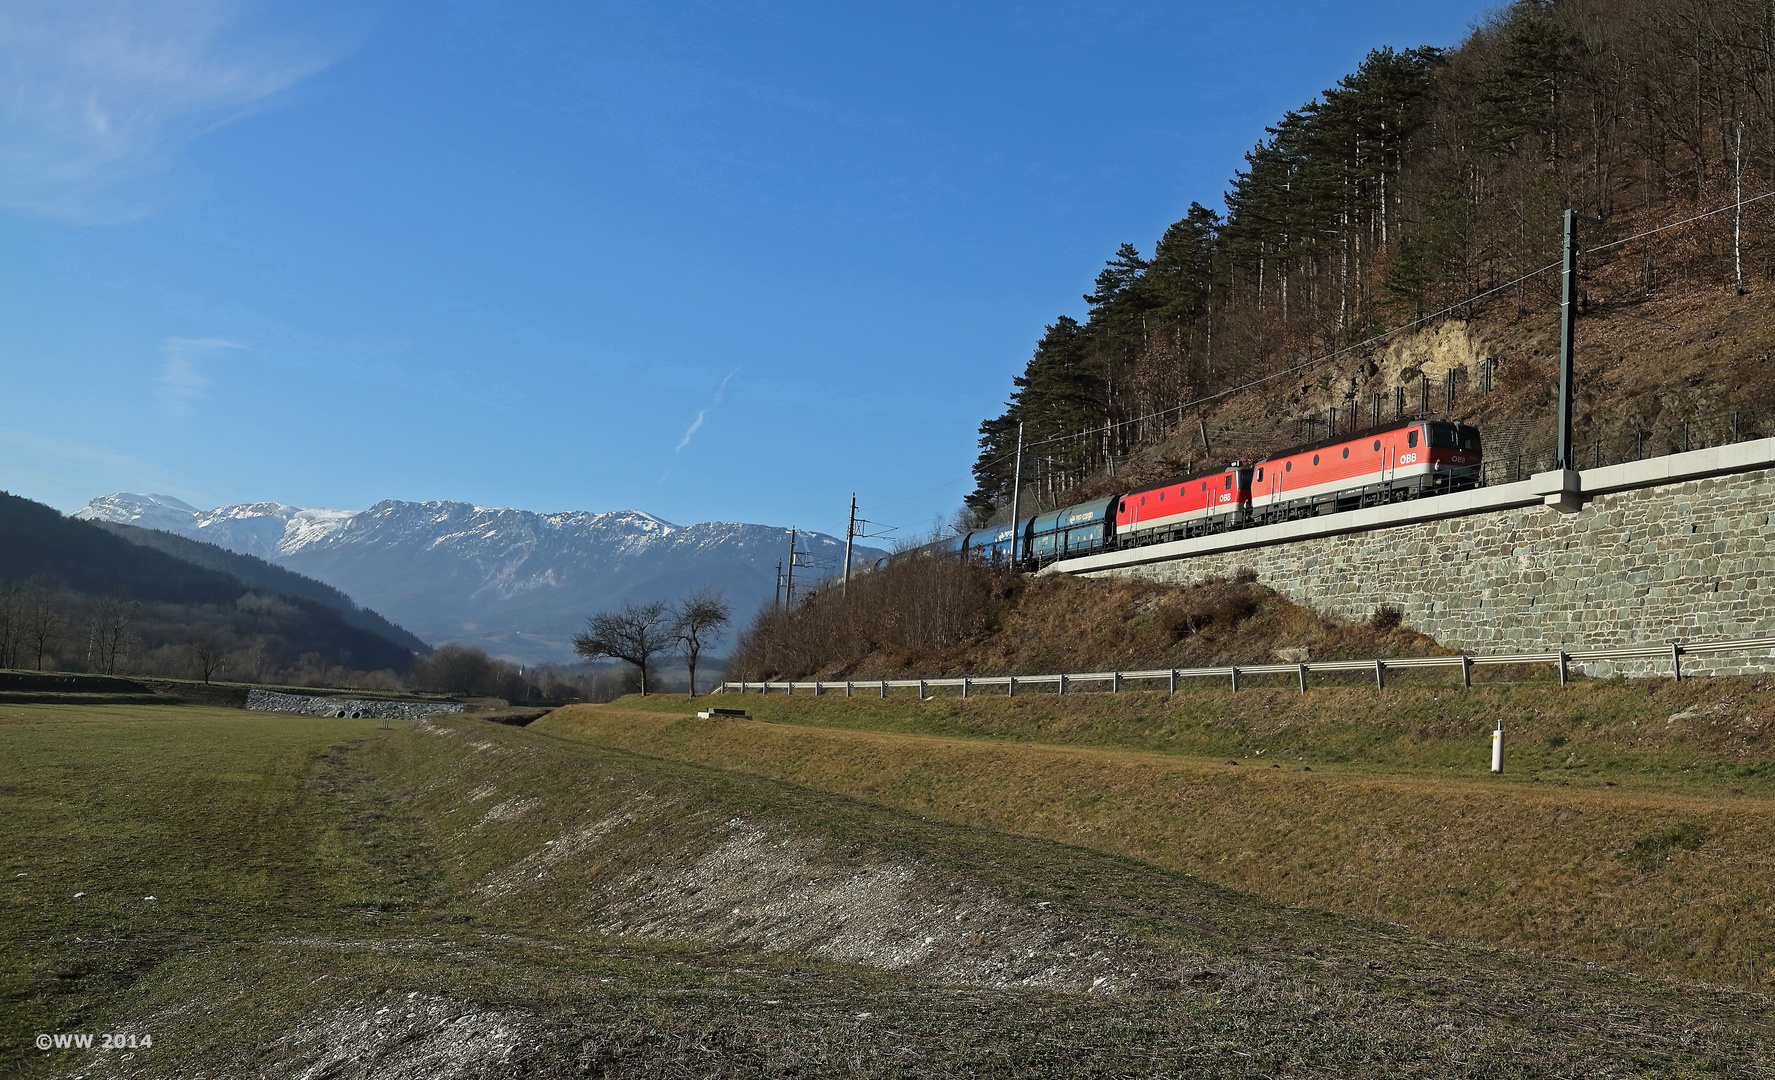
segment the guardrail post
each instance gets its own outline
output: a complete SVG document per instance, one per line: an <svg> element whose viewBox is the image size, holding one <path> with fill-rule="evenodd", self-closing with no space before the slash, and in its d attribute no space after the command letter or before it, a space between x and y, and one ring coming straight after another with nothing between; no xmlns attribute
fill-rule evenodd
<svg viewBox="0 0 1775 1080"><path fill-rule="evenodd" d="M968 677L963 677L961 685L961 697L965 700L968 696L969 692L970 680Z"/></svg>
<svg viewBox="0 0 1775 1080"><path fill-rule="evenodd" d="M1058 692L1061 696L1066 693L1067 681L1067 676L1064 674L1059 675Z"/></svg>
<svg viewBox="0 0 1775 1080"><path fill-rule="evenodd" d="M1679 642L1672 642L1671 648L1671 652L1673 664L1673 673L1675 680L1679 682L1682 680L1681 660L1682 650Z"/></svg>
<svg viewBox="0 0 1775 1080"><path fill-rule="evenodd" d="M795 684L792 680L789 683L785 684L786 696L792 696Z"/></svg>
<svg viewBox="0 0 1775 1080"><path fill-rule="evenodd" d="M1168 683L1168 693L1174 695L1176 691L1178 674L1176 669L1170 669Z"/></svg>
<svg viewBox="0 0 1775 1080"><path fill-rule="evenodd" d="M926 689L927 691L926 681L922 679L918 681L918 696L920 701L926 700Z"/></svg>
<svg viewBox="0 0 1775 1080"><path fill-rule="evenodd" d="M886 679L879 682L879 697L885 699L886 695L887 685Z"/></svg>
<svg viewBox="0 0 1775 1080"><path fill-rule="evenodd" d="M845 696L848 698L852 696L853 690L853 686L852 682L847 680L845 684Z"/></svg>
<svg viewBox="0 0 1775 1080"><path fill-rule="evenodd" d="M1374 662L1374 668L1377 687L1377 691L1384 689L1384 665L1382 660L1376 659Z"/></svg>
<svg viewBox="0 0 1775 1080"><path fill-rule="evenodd" d="M816 680L814 684L814 696L821 696L823 691L823 682Z"/></svg>
<svg viewBox="0 0 1775 1080"><path fill-rule="evenodd" d="M1473 663L1473 659L1470 655L1463 653L1461 657L1463 688L1471 688L1472 683L1471 679Z"/></svg>
<svg viewBox="0 0 1775 1080"><path fill-rule="evenodd" d="M1299 683L1299 692L1304 695L1307 690L1307 664L1301 663L1297 665L1297 671Z"/></svg>
<svg viewBox="0 0 1775 1080"><path fill-rule="evenodd" d="M1007 697L1014 697L1016 682L1015 676L1007 676Z"/></svg>
<svg viewBox="0 0 1775 1080"><path fill-rule="evenodd" d="M1239 669L1231 666L1230 671L1231 690L1235 693L1239 691Z"/></svg>
<svg viewBox="0 0 1775 1080"><path fill-rule="evenodd" d="M1568 655L1562 648L1558 655L1558 664L1559 682L1562 687L1566 686L1568 681Z"/></svg>
<svg viewBox="0 0 1775 1080"><path fill-rule="evenodd" d="M1112 693L1119 693L1122 688L1122 676L1120 672L1114 672L1112 675Z"/></svg>

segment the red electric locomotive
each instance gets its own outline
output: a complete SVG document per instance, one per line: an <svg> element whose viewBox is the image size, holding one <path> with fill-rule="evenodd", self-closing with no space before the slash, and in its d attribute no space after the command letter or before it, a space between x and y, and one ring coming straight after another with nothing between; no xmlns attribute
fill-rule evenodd
<svg viewBox="0 0 1775 1080"><path fill-rule="evenodd" d="M1253 467L1235 461L1229 469L1171 480L1160 486L1120 496L1116 505L1116 536L1121 543L1152 543L1238 527L1248 523L1252 497Z"/></svg>
<svg viewBox="0 0 1775 1080"><path fill-rule="evenodd" d="M1417 420L1345 435L1284 452L1257 464L1252 478L1252 515L1258 523L1331 512L1451 491L1477 483L1481 458L1479 431L1474 427L1449 421Z"/></svg>

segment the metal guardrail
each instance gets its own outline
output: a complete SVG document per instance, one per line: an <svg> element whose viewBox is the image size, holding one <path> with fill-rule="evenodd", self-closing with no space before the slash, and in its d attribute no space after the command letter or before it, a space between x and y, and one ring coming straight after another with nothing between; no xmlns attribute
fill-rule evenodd
<svg viewBox="0 0 1775 1080"><path fill-rule="evenodd" d="M1148 689L1153 682L1164 681L1168 692L1175 693L1180 681L1190 679L1227 680L1235 693L1242 678L1253 676L1297 675L1301 694L1306 692L1308 675L1373 672L1377 688L1384 688L1387 671L1429 668L1460 668L1463 687L1471 687L1473 668L1486 665L1550 665L1557 670L1561 686L1568 682L1570 665L1606 661L1669 659L1674 679L1682 680L1682 657L1768 650L1775 656L1775 636L1753 638L1641 646L1573 652L1563 651L1476 656L1471 654L1363 660L1343 660L1205 668L888 680L723 682L717 692L730 693L810 691L816 696L840 690L849 698L859 689L875 689L883 699L891 689L917 688L921 701L935 688L960 688L963 699L973 690L1003 687L1007 696L1014 696L1019 689L1049 686L1064 694L1075 684L1108 684L1111 692L1121 692L1129 682L1138 682Z"/></svg>

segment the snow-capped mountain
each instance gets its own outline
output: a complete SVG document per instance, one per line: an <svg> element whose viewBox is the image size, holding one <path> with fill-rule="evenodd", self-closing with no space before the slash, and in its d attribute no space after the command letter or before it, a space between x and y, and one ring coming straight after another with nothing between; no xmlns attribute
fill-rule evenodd
<svg viewBox="0 0 1775 1080"><path fill-rule="evenodd" d="M168 496L117 494L97 498L73 516L159 528L267 559L332 585L433 643L457 641L479 645L496 655L529 662L571 661L571 639L593 612L628 601L674 600L699 587L720 588L734 605L736 631L776 594L776 564L787 557L790 529L721 521L680 527L638 511L541 513L452 502L380 502L366 511L304 510L269 501L200 511ZM836 571L844 556L842 539L802 531L796 550L810 552L816 568L796 571L808 583ZM884 552L858 546L856 560L879 558Z"/></svg>
<svg viewBox="0 0 1775 1080"><path fill-rule="evenodd" d="M70 516L80 519L110 521L171 532L272 561L326 537L355 515L354 511L323 509L301 509L274 502L239 504L203 512L174 497L155 494L115 493L97 498Z"/></svg>
<svg viewBox="0 0 1775 1080"><path fill-rule="evenodd" d="M172 496L152 494L114 493L91 500L88 505L70 515L74 518L118 522L190 536L200 510Z"/></svg>

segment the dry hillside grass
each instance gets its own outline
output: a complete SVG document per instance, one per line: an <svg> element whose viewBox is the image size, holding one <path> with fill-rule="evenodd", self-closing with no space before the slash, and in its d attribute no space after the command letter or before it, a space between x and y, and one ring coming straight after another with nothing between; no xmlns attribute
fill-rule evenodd
<svg viewBox="0 0 1775 1080"><path fill-rule="evenodd" d="M1775 872L1775 776L1758 747L1775 708L1755 684L1673 687L1671 696L1629 684L1593 684L1559 700L1558 688L1447 690L1272 692L1050 696L903 701L739 698L760 721L698 721L655 701L644 711L615 707L570 707L542 721L543 728L610 746L793 782L946 821L969 823L1138 859L1282 902L1401 924L1435 937L1601 961L1645 973L1761 987L1775 955L1766 883ZM1486 732L1497 715L1510 717L1511 771L1501 778L1486 773Z"/></svg>
<svg viewBox="0 0 1775 1080"><path fill-rule="evenodd" d="M1040 673L1265 663L1280 659L1388 657L1442 653L1434 641L1399 624L1395 612L1379 611L1367 624L1345 625L1283 598L1248 571L1181 586L1126 579L1081 579L1059 574L1033 578L943 559L903 562L853 581L848 593L825 589L791 611L764 611L743 637L728 667L729 680L891 678Z"/></svg>

